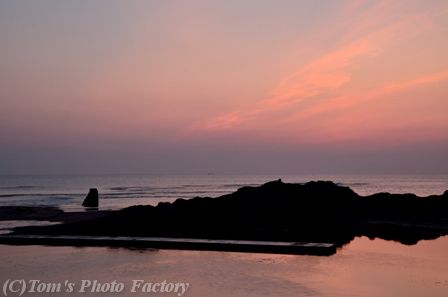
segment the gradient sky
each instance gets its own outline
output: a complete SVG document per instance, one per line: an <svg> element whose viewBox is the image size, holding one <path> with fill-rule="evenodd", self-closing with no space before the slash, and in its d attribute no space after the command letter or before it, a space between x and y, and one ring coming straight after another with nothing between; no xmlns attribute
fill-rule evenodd
<svg viewBox="0 0 448 297"><path fill-rule="evenodd" d="M447 0L333 1L239 1L148 1L78 0L0 1L0 173L373 173L448 173L448 4Z"/></svg>

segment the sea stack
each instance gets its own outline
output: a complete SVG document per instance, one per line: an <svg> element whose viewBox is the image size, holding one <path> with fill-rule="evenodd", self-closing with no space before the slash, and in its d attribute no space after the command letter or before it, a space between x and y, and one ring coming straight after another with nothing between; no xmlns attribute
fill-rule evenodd
<svg viewBox="0 0 448 297"><path fill-rule="evenodd" d="M98 207L99 203L98 196L98 190L95 188L91 188L87 196L82 204L83 206L88 207Z"/></svg>

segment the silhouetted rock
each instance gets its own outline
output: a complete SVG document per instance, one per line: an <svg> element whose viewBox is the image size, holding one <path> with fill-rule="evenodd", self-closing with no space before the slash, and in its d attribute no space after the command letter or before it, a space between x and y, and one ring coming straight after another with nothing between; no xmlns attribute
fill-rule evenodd
<svg viewBox="0 0 448 297"><path fill-rule="evenodd" d="M98 190L95 188L91 188L87 196L82 204L83 206L88 207L98 207L99 203L98 194Z"/></svg>
<svg viewBox="0 0 448 297"><path fill-rule="evenodd" d="M0 221L11 220L49 220L56 216L60 215L63 211L57 208L53 207L41 207L19 206L0 206Z"/></svg>
<svg viewBox="0 0 448 297"><path fill-rule="evenodd" d="M347 187L339 186L331 182L318 181L304 184L291 184L276 180L257 187L243 187L233 193L216 198L177 199L174 203L160 203L156 206L132 206L92 221L54 226L16 228L17 231L39 234L64 234L126 236L144 236L225 239L315 242L329 242L341 245L350 241L356 236L377 237L401 242L405 244L413 244L423 239L431 239L448 234L448 195L421 198L411 194L397 194L381 193L364 197L360 196Z"/></svg>

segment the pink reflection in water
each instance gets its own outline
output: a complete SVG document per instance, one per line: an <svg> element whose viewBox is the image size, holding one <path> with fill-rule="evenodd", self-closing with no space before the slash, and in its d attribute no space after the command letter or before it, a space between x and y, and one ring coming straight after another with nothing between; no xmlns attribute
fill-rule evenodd
<svg viewBox="0 0 448 297"><path fill-rule="evenodd" d="M84 279L110 282L115 281L125 283L125 288L121 296L148 296L148 293L130 293L133 280L141 279L147 282L187 282L191 285L183 296L224 296L228 297L275 296L401 296L405 297L420 296L448 296L448 236L431 241L422 241L413 246L406 246L398 243L380 240L370 240L364 237L355 240L338 250L337 254L329 257L191 251L159 250L129 250L125 249L25 246L10 246L0 245L0 261L2 268L0 272L0 286L8 279L40 279L47 282L63 282L67 279L78 284ZM172 293L151 293L151 296L178 296ZM76 291L66 296L86 296Z"/></svg>

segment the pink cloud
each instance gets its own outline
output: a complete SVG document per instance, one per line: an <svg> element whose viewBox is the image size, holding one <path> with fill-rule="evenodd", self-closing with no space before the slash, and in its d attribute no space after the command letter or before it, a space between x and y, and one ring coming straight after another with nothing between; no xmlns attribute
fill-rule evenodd
<svg viewBox="0 0 448 297"><path fill-rule="evenodd" d="M185 134L199 134L225 130L230 131L260 131L264 129L274 130L278 128L278 134L288 134L292 131L306 131L314 128L312 136L306 133L311 142L330 136L335 138L346 139L363 136L362 125L357 128L352 126L363 122L366 115L351 113L351 109L364 103L382 99L383 96L420 85L435 83L448 77L448 72L437 72L405 80L397 75L392 82L383 84L369 83L358 90L352 82L357 69L369 63L393 47L424 33L433 31L437 29L429 15L421 14L403 16L399 19L388 18L389 10L399 9L403 2L383 1L358 14L357 23L352 23L345 19L339 20L338 25L342 23L349 28L340 38L342 44L347 44L325 52L313 61L300 69L280 79L276 87L262 100L248 108L239 108L217 117L197 122L184 130ZM341 13L345 17L348 12L359 9L367 3L363 1L353 1L351 7ZM328 32L334 33L333 28L327 28ZM403 127L410 124L403 121ZM318 116L320 120L310 120Z"/></svg>
<svg viewBox="0 0 448 297"><path fill-rule="evenodd" d="M205 123L197 123L189 127L188 128L189 131L193 131L198 129L210 131L223 130L231 127L232 125L240 120L240 115L239 111L234 111L234 112L215 118Z"/></svg>
<svg viewBox="0 0 448 297"><path fill-rule="evenodd" d="M315 96L324 92L336 90L351 79L350 74L343 68L353 63L354 58L370 50L365 44L352 44L342 49L324 56L300 70L288 76L281 81L276 89L272 93L271 98L264 100L261 104L267 109L276 109L291 104L299 102L307 98Z"/></svg>
<svg viewBox="0 0 448 297"><path fill-rule="evenodd" d="M434 83L442 80L448 77L448 71L444 71L446 72L443 72L427 75L413 79L401 82L394 83L389 85L385 87L383 91L397 91L402 89L409 88L414 86L423 84Z"/></svg>

